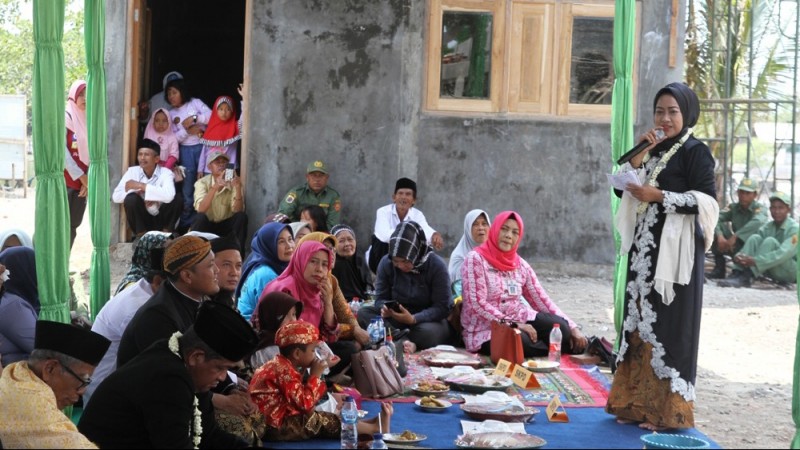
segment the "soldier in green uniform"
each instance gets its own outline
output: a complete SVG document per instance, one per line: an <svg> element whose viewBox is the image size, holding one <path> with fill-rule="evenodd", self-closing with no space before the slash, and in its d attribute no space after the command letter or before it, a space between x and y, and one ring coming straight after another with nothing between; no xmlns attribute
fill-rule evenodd
<svg viewBox="0 0 800 450"><path fill-rule="evenodd" d="M791 210L791 201L788 194L781 192L774 192L770 198L770 210L773 220L760 228L758 232L749 237L741 251L734 256L735 269L731 276L717 283L721 287L749 287L752 279L755 276L765 275L779 282L794 283L796 279L796 264L798 223L788 216Z"/></svg>
<svg viewBox="0 0 800 450"><path fill-rule="evenodd" d="M289 191L281 202L279 208L279 212L289 216L292 222L300 221L300 213L305 206L312 205L318 205L324 209L327 217L326 221L328 230L340 222L341 201L339 193L328 185L329 176L327 167L324 162L318 160L309 164L307 168L306 183L295 187Z"/></svg>
<svg viewBox="0 0 800 450"><path fill-rule="evenodd" d="M757 183L749 178L744 178L738 186L737 191L738 202L732 202L724 209L720 211L718 223L715 232L715 238L711 250L714 256L715 268L705 275L710 279L723 279L726 275L726 267L725 254L732 257L741 250L749 237L757 232L769 219L766 213L767 208L756 200L757 196Z"/></svg>

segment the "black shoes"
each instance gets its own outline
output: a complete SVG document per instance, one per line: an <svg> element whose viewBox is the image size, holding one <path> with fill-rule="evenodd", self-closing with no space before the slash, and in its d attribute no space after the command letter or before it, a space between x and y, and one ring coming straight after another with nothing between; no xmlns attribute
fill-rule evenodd
<svg viewBox="0 0 800 450"><path fill-rule="evenodd" d="M706 272L705 274L706 278L711 279L724 279L726 274L725 266L723 265L718 265L710 272Z"/></svg>
<svg viewBox="0 0 800 450"><path fill-rule="evenodd" d="M718 282L718 286L723 287L750 287L752 280L752 272L749 270L740 271L742 270L734 270L734 272L727 278Z"/></svg>
<svg viewBox="0 0 800 450"><path fill-rule="evenodd" d="M710 272L706 272L705 275L707 279L724 279L726 274L726 263L725 256L721 254L714 254L714 259L715 265L714 269Z"/></svg>

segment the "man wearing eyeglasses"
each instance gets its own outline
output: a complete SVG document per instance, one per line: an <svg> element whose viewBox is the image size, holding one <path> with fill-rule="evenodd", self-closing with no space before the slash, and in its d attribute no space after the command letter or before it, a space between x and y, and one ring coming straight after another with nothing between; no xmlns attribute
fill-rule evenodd
<svg viewBox="0 0 800 450"><path fill-rule="evenodd" d="M61 410L76 403L90 383L95 368L109 347L110 341L99 334L67 324L40 320L36 325L34 350L27 360L11 364L3 370L0 382L0 440L5 448L98 448L81 434L70 420Z"/></svg>

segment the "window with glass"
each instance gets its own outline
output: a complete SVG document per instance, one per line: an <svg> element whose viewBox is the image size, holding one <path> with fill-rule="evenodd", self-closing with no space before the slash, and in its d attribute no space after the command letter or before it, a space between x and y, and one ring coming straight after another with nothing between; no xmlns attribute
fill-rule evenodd
<svg viewBox="0 0 800 450"><path fill-rule="evenodd" d="M598 0L588 4L564 0L430 0L428 43L426 109L433 111L519 113L554 115L583 115L610 118L611 98L614 81L613 58L613 32L614 0Z"/></svg>

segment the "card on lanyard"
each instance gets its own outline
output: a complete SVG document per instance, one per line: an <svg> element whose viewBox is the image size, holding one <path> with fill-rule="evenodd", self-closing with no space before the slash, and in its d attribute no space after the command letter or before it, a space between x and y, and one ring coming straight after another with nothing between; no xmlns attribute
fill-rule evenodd
<svg viewBox="0 0 800 450"><path fill-rule="evenodd" d="M519 294L519 287L515 280L511 279L507 279L509 280L506 280L506 289L509 295L514 296L520 295Z"/></svg>

